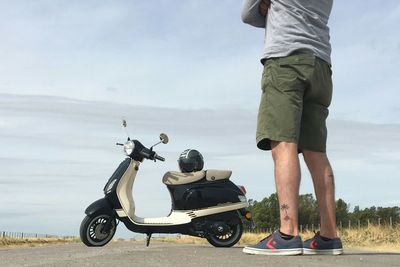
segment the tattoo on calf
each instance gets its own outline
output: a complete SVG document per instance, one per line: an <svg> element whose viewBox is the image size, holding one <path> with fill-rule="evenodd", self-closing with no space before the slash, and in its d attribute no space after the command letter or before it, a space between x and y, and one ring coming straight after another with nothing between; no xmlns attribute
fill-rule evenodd
<svg viewBox="0 0 400 267"><path fill-rule="evenodd" d="M282 204L280 209L285 211L285 215L286 214L284 218L285 222L286 221L290 220L290 218L288 214L288 210L289 208L288 204L284 203L286 204Z"/></svg>

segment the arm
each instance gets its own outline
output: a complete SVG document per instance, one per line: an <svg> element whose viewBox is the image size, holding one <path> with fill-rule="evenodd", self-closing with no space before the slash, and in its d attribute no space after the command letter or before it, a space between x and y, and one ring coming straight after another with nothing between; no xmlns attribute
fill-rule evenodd
<svg viewBox="0 0 400 267"><path fill-rule="evenodd" d="M241 16L243 22L250 25L255 26L253 27L265 28L266 24L266 17L267 10L269 6L270 1L268 0L244 0L243 5Z"/></svg>

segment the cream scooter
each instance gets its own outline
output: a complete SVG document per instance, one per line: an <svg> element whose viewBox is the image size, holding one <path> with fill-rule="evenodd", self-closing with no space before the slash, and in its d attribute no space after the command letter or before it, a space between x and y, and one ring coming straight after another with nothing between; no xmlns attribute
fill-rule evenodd
<svg viewBox="0 0 400 267"><path fill-rule="evenodd" d="M172 172L167 172L162 180L169 190L172 201L172 208L169 216L156 218L140 218L135 213L135 206L132 191L133 185L140 166L144 159L155 161L164 161L165 159L152 150L157 145L161 143L168 143L168 135L160 134L160 142L148 149L137 140L128 139L125 144L116 144L123 146L125 152L128 157L120 164L104 187L104 197L94 202L85 210L86 216L81 223L80 234L82 242L88 246L103 246L111 240L115 233L118 221L122 221L128 229L134 232L147 234L147 243L148 247L152 233L176 233L206 238L211 245L218 247L230 247L237 243L241 237L243 230L242 218L252 222L251 213L246 210L248 203L243 186L238 186L229 180L232 171L214 170L199 171L190 173ZM123 121L123 126L126 127L126 121Z"/></svg>

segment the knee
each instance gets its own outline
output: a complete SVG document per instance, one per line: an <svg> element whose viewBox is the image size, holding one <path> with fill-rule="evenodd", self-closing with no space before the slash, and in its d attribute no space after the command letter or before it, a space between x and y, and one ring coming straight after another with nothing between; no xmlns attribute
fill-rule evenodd
<svg viewBox="0 0 400 267"><path fill-rule="evenodd" d="M272 151L272 155L273 159L275 162L280 160L280 159L284 158L284 159L292 157L297 157L298 155L298 151L297 144L293 143L283 142L278 142L275 141L271 142Z"/></svg>
<svg viewBox="0 0 400 267"><path fill-rule="evenodd" d="M329 162L328 158L326 153L322 152L318 152L306 150L303 150L302 152L305 162L313 163L315 162L320 163L324 162L323 163Z"/></svg>

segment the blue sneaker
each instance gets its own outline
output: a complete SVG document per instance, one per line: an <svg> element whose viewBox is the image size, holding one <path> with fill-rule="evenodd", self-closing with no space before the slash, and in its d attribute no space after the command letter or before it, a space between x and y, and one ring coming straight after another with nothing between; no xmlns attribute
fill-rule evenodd
<svg viewBox="0 0 400 267"><path fill-rule="evenodd" d="M261 240L258 244L251 246L247 246L243 248L243 252L249 254L272 255L299 255L303 253L303 244L300 236L296 236L288 240L282 238L278 230L267 237Z"/></svg>
<svg viewBox="0 0 400 267"><path fill-rule="evenodd" d="M304 244L303 251L305 255L338 255L343 254L343 249L341 239L337 237L338 238L331 239L327 241L322 238L321 239L320 232L317 232L314 237L305 241Z"/></svg>

